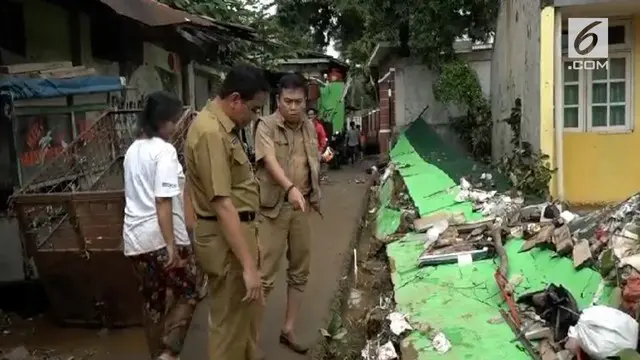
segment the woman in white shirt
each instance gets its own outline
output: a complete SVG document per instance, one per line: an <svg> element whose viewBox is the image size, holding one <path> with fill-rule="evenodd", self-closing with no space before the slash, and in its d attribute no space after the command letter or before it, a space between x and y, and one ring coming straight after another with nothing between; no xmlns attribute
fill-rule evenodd
<svg viewBox="0 0 640 360"><path fill-rule="evenodd" d="M169 142L174 131L176 123L182 113L182 102L171 93L161 91L150 94L139 119L141 135L127 150L124 161L125 193L126 202L123 232L125 255L131 259L140 282L140 289L144 303L145 330L149 347L153 359L178 359L198 298L196 287L196 266L185 223L183 196L185 176L174 146Z"/></svg>

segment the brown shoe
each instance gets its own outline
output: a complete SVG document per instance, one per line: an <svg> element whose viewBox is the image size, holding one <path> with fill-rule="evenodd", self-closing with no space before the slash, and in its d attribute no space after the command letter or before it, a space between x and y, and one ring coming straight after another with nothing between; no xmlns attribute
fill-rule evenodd
<svg viewBox="0 0 640 360"><path fill-rule="evenodd" d="M296 343L290 339L290 338L287 334L283 333L281 333L279 339L280 343L283 345L287 347L291 350L299 354L304 355L308 352L308 348Z"/></svg>

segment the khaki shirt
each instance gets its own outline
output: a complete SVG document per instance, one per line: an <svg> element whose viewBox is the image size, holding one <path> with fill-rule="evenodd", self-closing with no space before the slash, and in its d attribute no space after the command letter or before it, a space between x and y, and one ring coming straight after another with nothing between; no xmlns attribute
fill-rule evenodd
<svg viewBox="0 0 640 360"><path fill-rule="evenodd" d="M277 111L273 114L259 119L255 125L254 138L257 168L256 173L260 187L260 204L262 214L269 217L276 217L285 199L285 191L267 171L262 160L266 155L271 155L276 158L290 180L304 195L308 195L310 203L318 203L320 199L319 174L319 157L315 129L311 121L302 120L298 127L294 129L285 124L283 117Z"/></svg>
<svg viewBox="0 0 640 360"><path fill-rule="evenodd" d="M256 180L248 157L235 125L214 101L210 101L198 115L191 125L187 134L184 151L187 175L189 194L193 202L194 210L198 216L207 217L216 215L211 203L215 197L230 197L238 212L247 211L257 212L259 208L259 195L258 184Z"/></svg>

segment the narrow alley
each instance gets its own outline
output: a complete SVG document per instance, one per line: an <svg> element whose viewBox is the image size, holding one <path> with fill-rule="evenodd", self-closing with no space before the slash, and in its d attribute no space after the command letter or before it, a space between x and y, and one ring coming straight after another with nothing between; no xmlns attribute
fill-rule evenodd
<svg viewBox="0 0 640 360"><path fill-rule="evenodd" d="M312 224L313 233L312 268L307 298L302 308L298 326L298 333L301 341L311 344L319 338L319 328L324 327L330 318L330 306L337 290L341 274L342 263L350 253L349 244L356 231L365 203L366 185L364 180L367 176L362 167L356 168L345 166L342 170L329 173L330 182L323 187L323 206L324 220L318 216L314 217ZM1 335L2 348L24 347L31 351L36 350L49 358L67 359L71 356L76 359L106 360L115 358L136 360L147 358L144 334L141 328L111 331L68 329L57 328L47 323L45 319L35 319L15 324L11 334ZM306 358L289 351L278 343L278 334L284 317L285 299L284 268L275 289L270 299L262 329L261 347L268 359L291 360ZM186 341L185 351L181 357L182 360L207 360L206 350L207 320L206 304L202 302L198 310Z"/></svg>

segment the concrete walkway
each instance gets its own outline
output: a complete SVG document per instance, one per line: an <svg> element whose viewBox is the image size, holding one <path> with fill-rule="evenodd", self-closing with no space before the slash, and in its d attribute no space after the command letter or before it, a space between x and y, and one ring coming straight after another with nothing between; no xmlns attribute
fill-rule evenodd
<svg viewBox="0 0 640 360"><path fill-rule="evenodd" d="M329 310L339 282L341 265L349 249L349 242L355 234L367 186L361 181L367 176L362 170L362 165L357 168L346 166L342 170L329 173L330 183L323 187L323 206L324 220L317 216L312 216L312 265L306 300L301 310L298 327L298 337L301 342L311 344L317 340L319 335L318 329L327 325L330 318ZM141 328L131 328L111 331L58 327L42 316L34 319L16 321L10 328L10 333L0 333L0 351L24 347L26 351L36 355L33 359L55 359L49 355L57 355L56 359L111 360L149 360L144 334ZM283 321L285 308L284 267L269 301L262 329L262 348L268 360L294 360L304 359L278 344L278 338ZM207 313L204 301L196 312L181 360L207 360Z"/></svg>
<svg viewBox="0 0 640 360"><path fill-rule="evenodd" d="M319 336L319 328L326 326L330 319L329 309L337 288L341 276L340 271L346 253L350 252L349 243L355 231L359 221L362 202L366 191L366 184L356 184L355 179L364 179L366 175L360 168L356 169L346 165L342 170L329 173L330 183L323 187L323 209L324 219L313 215L312 226L313 236L311 272L306 299L302 307L298 325L298 336L301 342L312 344ZM296 355L278 343L278 338L284 318L285 306L285 269L283 268L279 276L276 286L269 299L262 330L261 346L268 360L291 360L304 359L304 356ZM207 327L206 306L200 306L189 334L181 360L208 360L206 347Z"/></svg>

